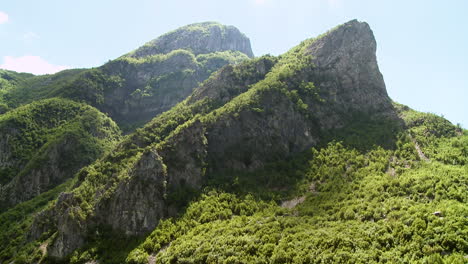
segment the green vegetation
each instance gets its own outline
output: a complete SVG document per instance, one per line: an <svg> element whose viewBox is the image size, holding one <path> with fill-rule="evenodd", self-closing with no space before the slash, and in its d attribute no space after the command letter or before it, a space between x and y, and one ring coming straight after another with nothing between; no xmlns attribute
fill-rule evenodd
<svg viewBox="0 0 468 264"><path fill-rule="evenodd" d="M27 104L37 100L55 97L58 95L59 91L68 85L84 70L80 69L74 69L72 70L65 70L55 74L51 75L30 76L27 78L23 78L14 83L9 89L4 90L2 96L0 96L0 104L2 102L11 108L15 108L21 105Z"/></svg>
<svg viewBox="0 0 468 264"><path fill-rule="evenodd" d="M75 122L88 122L88 128L97 129L96 133L109 134L118 134L116 128L112 126L111 120L107 119L108 124L104 123L102 127L91 128L100 121L95 119L99 117L105 119L104 115L98 116L98 112L93 108L89 106L62 99L47 99L49 100L38 101L16 109L0 116L0 128L4 134L9 134L9 131L14 131L11 135L9 142L12 142L12 154L16 159L23 160L31 159L31 153L37 149L50 139L56 138L58 133L68 125ZM108 140L114 140L117 138L111 138Z"/></svg>
<svg viewBox="0 0 468 264"><path fill-rule="evenodd" d="M168 111L156 117L143 128L137 129L135 133L129 136L110 153L98 160L88 167L84 168L78 175L81 182L80 186L73 190L74 194L80 202L80 211L83 219L89 216L94 209L94 206L100 201L93 196L97 192L103 193L100 199L110 196L114 192L116 187L119 182L127 178L130 170L140 157L142 153L164 143L167 137L171 136L178 127L191 120L195 119L203 113L207 113L219 106L219 102L216 103L206 98L192 103L185 101L180 103ZM244 77L254 79L261 77L256 75L252 76L251 72L234 70L230 73L244 80L239 74L242 72L249 74ZM248 61L233 68L253 67L253 62ZM263 62L264 59L256 59L257 62Z"/></svg>
<svg viewBox="0 0 468 264"><path fill-rule="evenodd" d="M158 263L321 263L325 262L344 263L408 263L418 261L425 263L463 263L468 247L467 235L465 230L468 198L465 191L468 180L468 168L462 162L444 164L445 153L459 151L458 160L466 160L466 131L459 131L444 119L420 113L421 122L412 122L410 117L416 113L408 109L398 111L407 125L404 129L397 120L376 120L357 114L349 125L323 138L325 142L335 138L341 141L324 144L289 160L270 164L260 171L242 173L238 171L210 174L204 190L183 210L180 216L165 220L137 247L126 258L127 263L146 263L151 256ZM153 120L150 124L139 130L121 146L121 150L94 165L87 174L85 182L75 191L82 201L92 201L92 195L109 182L116 184L118 180L109 176L117 171L122 179L143 150L162 143L196 120L212 122L221 115L226 115L261 106L258 100L266 89L276 89L292 101L309 96L318 104L322 103L313 83L281 83L281 76L292 76L291 68L279 64L261 81L223 106L204 99L190 104L184 102ZM448 149L437 152L440 157L429 163L421 159L414 144L428 144L423 150L430 149L431 141L421 141L429 130ZM72 259L76 264L92 259L117 263L123 261L123 255L111 259L104 256L105 248L87 248L74 252ZM280 206L282 201L295 201L298 205L287 208ZM84 215L91 213L93 204L82 204L80 208L86 208ZM290 93L288 87L298 87L297 92ZM242 72L242 63L237 71L235 67L232 73ZM105 191L112 192L112 186Z"/></svg>
<svg viewBox="0 0 468 264"><path fill-rule="evenodd" d="M296 189L304 200L291 209L281 207L275 202L264 202L249 195L216 191L208 191L189 206L180 218L164 220L158 227L140 246L130 253L127 259L127 263L146 263L151 254L158 263L378 263L408 263L418 261L422 263L464 263L464 256L468 250L467 216L468 210L466 188L468 181L468 167L448 165L437 162L426 163L421 161L417 162L416 151L406 149L407 142L399 142L397 150L388 150L378 147L362 152L333 142L320 149L313 149L308 167Z"/></svg>
<svg viewBox="0 0 468 264"><path fill-rule="evenodd" d="M466 159L468 151L468 138L466 134L467 132L459 127L454 126L447 120L434 114L426 113L421 113L410 109L406 106L395 104L397 108L400 112L403 118L411 136L418 143L425 154L429 159L433 159L447 164L458 165L464 165L468 164L468 160Z"/></svg>
<svg viewBox="0 0 468 264"><path fill-rule="evenodd" d="M225 51L221 52L217 52L205 54L201 54L196 57L196 59L202 69L205 69L206 73L208 76L222 67L229 64L236 65L240 63L249 59L247 55L241 52L237 51Z"/></svg>
<svg viewBox="0 0 468 264"><path fill-rule="evenodd" d="M331 129L323 133L326 140L323 142L327 142L333 140L341 141L345 146L355 148L363 151L368 150L376 146L381 146L387 149L395 149L400 136L401 137L405 137L405 140L408 140L407 136L403 133L403 129L400 120L388 118L381 118L377 119L366 113L361 113L356 112L347 114L350 116L349 123L343 127L338 129Z"/></svg>
<svg viewBox="0 0 468 264"><path fill-rule="evenodd" d="M191 51L180 49L166 53L148 56L143 58L121 57L97 68L89 69L66 70L53 75L32 76L27 78L22 75L10 73L0 80L0 113L40 99L59 97L89 104L110 115L127 132L146 122L161 112L168 110L172 106L185 99L197 85L223 66L229 64L237 64L248 59L246 55L237 51L224 51L195 56ZM156 108L155 112L144 113L146 108ZM115 94L122 94L122 96L115 96ZM132 111L125 111L128 107Z"/></svg>
<svg viewBox="0 0 468 264"><path fill-rule="evenodd" d="M27 79L34 76L32 74L20 73L0 69L0 114L2 114L9 110L10 108L5 98L5 94L6 94L13 89L19 85L19 83L23 82Z"/></svg>
<svg viewBox="0 0 468 264"><path fill-rule="evenodd" d="M15 259L15 263L30 263L38 260L42 258L42 253L39 248L42 241L29 241L28 234L35 215L45 208L53 205L55 199L59 193L70 190L76 181L73 179L69 179L68 181L58 186L53 189L43 193L26 202L19 204L12 208L0 214L0 240L9 243L0 243L0 258L2 261Z"/></svg>
<svg viewBox="0 0 468 264"><path fill-rule="evenodd" d="M58 170L69 177L83 166L92 162L103 153L109 150L120 138L120 131L114 122L106 116L90 106L63 99L54 98L35 102L10 111L0 116L0 130L2 134L0 138L4 143L2 151L5 164L0 170L0 183L5 186L15 178L23 179L33 172L47 168L51 170ZM9 188L1 189L2 196L0 202L2 206L0 212L6 210L10 204L5 199L9 194ZM48 188L60 183L53 179L49 179L51 186L42 186Z"/></svg>
<svg viewBox="0 0 468 264"><path fill-rule="evenodd" d="M324 36L307 40L280 57L267 56L251 59L241 52L225 51L206 54L190 48L158 46L158 39L97 69L67 71L51 76L30 76L0 71L0 142L9 165L0 168L0 202L5 196L6 187L16 179L20 182L37 169L57 163L54 169L67 172L62 180L28 201L0 207L0 240L0 263L41 263L165 263L465 263L468 250L468 132L433 114L420 113L398 104L383 114L349 110L332 101L332 92L322 88L328 80L317 72L307 47ZM113 120L86 103L92 104L125 120L118 111L141 109L152 106L157 100L175 102L143 126L123 138ZM117 229L109 215L129 216L129 223L147 225L155 229L140 236L129 236ZM182 29L189 36L205 37L213 30L225 31L226 27L213 23L190 25ZM63 246L63 259L55 259L45 251L48 244L71 242L74 237L85 240ZM142 219L138 216L148 208L162 210L160 215ZM173 42L182 41L176 30L164 36ZM53 98L24 104L36 99L56 96L74 99ZM185 93L198 85L197 89L187 98ZM125 232L142 235L139 229ZM135 127L135 123L127 123L129 129Z"/></svg>
<svg viewBox="0 0 468 264"><path fill-rule="evenodd" d="M235 43L236 40L226 38L230 32L235 34L230 37L248 40L246 36L233 27L220 24L216 22L205 22L187 25L165 34L145 44L141 47L125 55L129 57L144 57L156 54L165 54L177 49L181 49L188 50L196 55L203 54L207 54L220 49L230 49L223 46L223 42L231 42ZM209 41L211 37L215 37L214 41L220 41L221 45L216 48L206 46L211 45ZM250 48L245 50L245 51L249 57L253 57Z"/></svg>

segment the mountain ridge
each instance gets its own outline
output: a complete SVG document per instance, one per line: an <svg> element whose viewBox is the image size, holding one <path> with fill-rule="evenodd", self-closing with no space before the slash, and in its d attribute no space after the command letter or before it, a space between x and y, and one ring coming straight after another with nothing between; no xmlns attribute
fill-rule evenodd
<svg viewBox="0 0 468 264"><path fill-rule="evenodd" d="M15 89L5 84L5 89L0 87L0 101L5 109L14 108L22 104L29 103L36 99L43 99L55 97L61 97L88 103L113 118L125 132L130 132L181 101L212 73L227 64L236 64L253 56L249 39L233 26L225 26L218 23L196 23L179 29L155 39L151 45L143 46L139 49L151 47L160 51L145 56L135 57L124 55L97 68L66 70L53 75L31 76L18 83ZM187 41L189 39L199 39L200 43ZM205 47L205 51L199 52L200 47ZM175 46L167 47L176 40ZM167 40L168 35L175 40Z"/></svg>
<svg viewBox="0 0 468 264"><path fill-rule="evenodd" d="M135 83L132 94L151 80L168 88L179 85L180 74L194 77L193 69L203 69L204 80L167 110L159 113L143 126L130 133L88 166L84 166L66 182L0 214L0 238L11 241L0 246L0 261L24 263L324 263L388 262L462 263L468 251L467 232L462 228L466 220L468 196L464 190L468 180L468 132L435 115L419 113L390 100L377 63L375 37L367 23L351 20L313 39L305 40L281 56L264 56L256 58L227 59L240 51L217 51L209 55L179 48L191 38L184 35L182 43L175 41L166 46L168 53L162 54L150 44L135 57L125 55L101 67L98 71L76 72L83 75L72 82L99 84L101 89L81 89L77 96L88 103L108 100L106 93L92 94L99 90L123 91L124 83ZM197 27L219 28L219 23L193 24L181 28ZM196 47L211 37L204 36L194 41ZM215 63L219 54L232 63ZM126 81L120 81L119 72L127 72ZM210 60L216 66L199 67ZM115 98L125 97L126 92L117 92ZM164 90L157 98L166 96L170 90ZM149 90L139 90L140 97ZM174 64L183 67L174 71ZM112 107L122 108L121 102Z"/></svg>
<svg viewBox="0 0 468 264"><path fill-rule="evenodd" d="M320 138L320 131L345 126L348 114L342 115L351 111L370 113L377 117L377 109L385 112L392 107L390 99L386 96L380 101L368 100L376 89L380 95L379 87L385 89L382 78L377 78L377 84L369 87L365 86L368 97L353 105L346 104L344 110L339 109L344 106L340 100L327 100L328 106L323 106L322 100L341 98L330 87L359 90L360 86L343 86L346 81L330 78L328 72L322 75L320 67L313 66L312 61L321 64L321 59L303 55L315 44L335 42L334 35L353 28L361 28L361 23L353 22L344 25L315 40L306 41L280 59L265 77L246 91L233 98L223 106L203 116L186 121L174 130L160 143L151 145L141 150L126 162L127 170L122 167L121 176L110 176L117 181L115 187L110 188L91 182L91 175L84 176L83 187L78 187L76 192L62 195L56 208L67 208L59 204L75 204L73 215L83 215L79 218L66 217L67 213L58 211L52 214L66 216L57 223L58 236L53 244L49 245L50 255L61 259L85 243L84 233L102 224L121 230L126 234L139 235L153 229L161 218L168 217L162 212L175 210L164 198L165 194L181 189L201 189L206 174L211 174L228 169L235 170L257 170L270 163L307 149L317 144ZM369 74L380 74L377 67L371 68L375 72L368 73L367 64L372 62L353 59L364 57L359 54L350 58L345 52L343 56L338 58L348 62L346 69L356 67ZM90 200L79 193L86 189L89 193L89 183L97 186L96 193L108 193L102 198ZM357 53L375 53L375 41L366 46L352 49ZM140 186L142 181L139 177L147 177L151 188ZM91 206L85 209L76 202L84 199ZM362 34L373 36L370 29L364 25ZM351 44L355 36L351 34L342 41ZM140 203L145 197L155 197L151 203ZM309 82L315 79L321 79L316 88L314 84ZM335 116L335 121L322 116ZM375 55L365 57L375 61ZM340 75L340 67L336 70ZM215 115L214 111L221 112ZM349 96L345 91L344 96ZM357 70L358 76L361 70Z"/></svg>

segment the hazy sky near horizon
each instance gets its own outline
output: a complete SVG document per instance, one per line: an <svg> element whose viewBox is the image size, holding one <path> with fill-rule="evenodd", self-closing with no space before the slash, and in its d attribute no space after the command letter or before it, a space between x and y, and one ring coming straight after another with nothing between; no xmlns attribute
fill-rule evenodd
<svg viewBox="0 0 468 264"><path fill-rule="evenodd" d="M250 38L255 56L266 54L279 55L305 39L316 36L337 25L355 18L369 23L377 40L377 55L380 69L384 77L389 95L393 100L407 105L417 110L443 115L455 124L459 123L468 129L468 24L468 1L462 0L437 1L431 0L240 0L233 1L221 0L174 0L170 1L152 0L81 0L77 1L63 0L17 0L1 2L0 7L0 68L42 74L56 72L67 68L86 67L96 67L136 48L160 35L184 25L197 22L213 21L236 26Z"/></svg>

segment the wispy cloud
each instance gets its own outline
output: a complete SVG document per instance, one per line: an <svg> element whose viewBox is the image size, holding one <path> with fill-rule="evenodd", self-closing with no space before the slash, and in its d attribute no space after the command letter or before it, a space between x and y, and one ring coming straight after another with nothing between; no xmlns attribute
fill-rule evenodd
<svg viewBox="0 0 468 264"><path fill-rule="evenodd" d="M46 61L38 56L20 56L22 57L5 56L4 59L3 64L0 65L0 68L11 70L19 72L25 72L32 73L37 75L46 74L50 74L54 73L70 68L69 66L59 65L54 65Z"/></svg>
<svg viewBox="0 0 468 264"><path fill-rule="evenodd" d="M28 32L24 34L23 35L23 40L29 42L40 38L39 35L33 32Z"/></svg>
<svg viewBox="0 0 468 264"><path fill-rule="evenodd" d="M0 11L0 24L2 24L8 22L9 18L8 14L4 12Z"/></svg>

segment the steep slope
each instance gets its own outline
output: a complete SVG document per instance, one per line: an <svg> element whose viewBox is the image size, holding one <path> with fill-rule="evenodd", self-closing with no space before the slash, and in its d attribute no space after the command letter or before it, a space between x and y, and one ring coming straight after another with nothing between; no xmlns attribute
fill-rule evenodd
<svg viewBox="0 0 468 264"><path fill-rule="evenodd" d="M4 211L13 205L30 199L45 191L49 190L70 178L82 167L91 163L105 151L112 147L120 138L120 131L113 121L95 109L89 106L62 99L46 99L18 108L0 116L0 211Z"/></svg>
<svg viewBox="0 0 468 264"><path fill-rule="evenodd" d="M126 130L131 130L170 108L187 97L192 91L196 87L214 72L227 64L236 64L253 56L249 39L232 26L226 26L215 23L200 23L183 27L160 37L131 53L109 62L100 67L91 69L80 69L64 71L53 75L39 76L18 82L15 89L10 89L3 97L10 108L42 98L61 97L88 103L107 114Z"/></svg>
<svg viewBox="0 0 468 264"><path fill-rule="evenodd" d="M142 235L152 230L161 218L173 215L177 210L177 204L184 201L188 193L198 189L209 180L216 180L217 175L235 171L253 171L263 168L266 164L288 158L318 144L329 130L345 128L356 114L365 117L370 121L384 119L398 127L396 114L385 90L385 86L375 60L375 41L368 24L351 21L315 39L308 40L281 57L270 70L259 59L254 71L243 73L249 66L241 66L219 72L195 92L188 101L165 114L169 116L177 116L185 109L184 104L202 108L206 114L199 112L192 118L184 118L174 125L172 131L159 130L147 143L136 141L124 142L118 151L80 173L84 181L73 192L61 195L56 206L43 216L59 220L54 225L58 230L57 238L49 246L49 256L62 258L86 243L85 234L101 226L108 226L111 230L129 235ZM220 81L216 86L217 80L233 80L236 75L240 78L237 83L245 83L224 99L226 87L236 87L235 83ZM33 226L34 233L51 227ZM145 197L154 197L149 202ZM225 77L226 72L233 77Z"/></svg>

